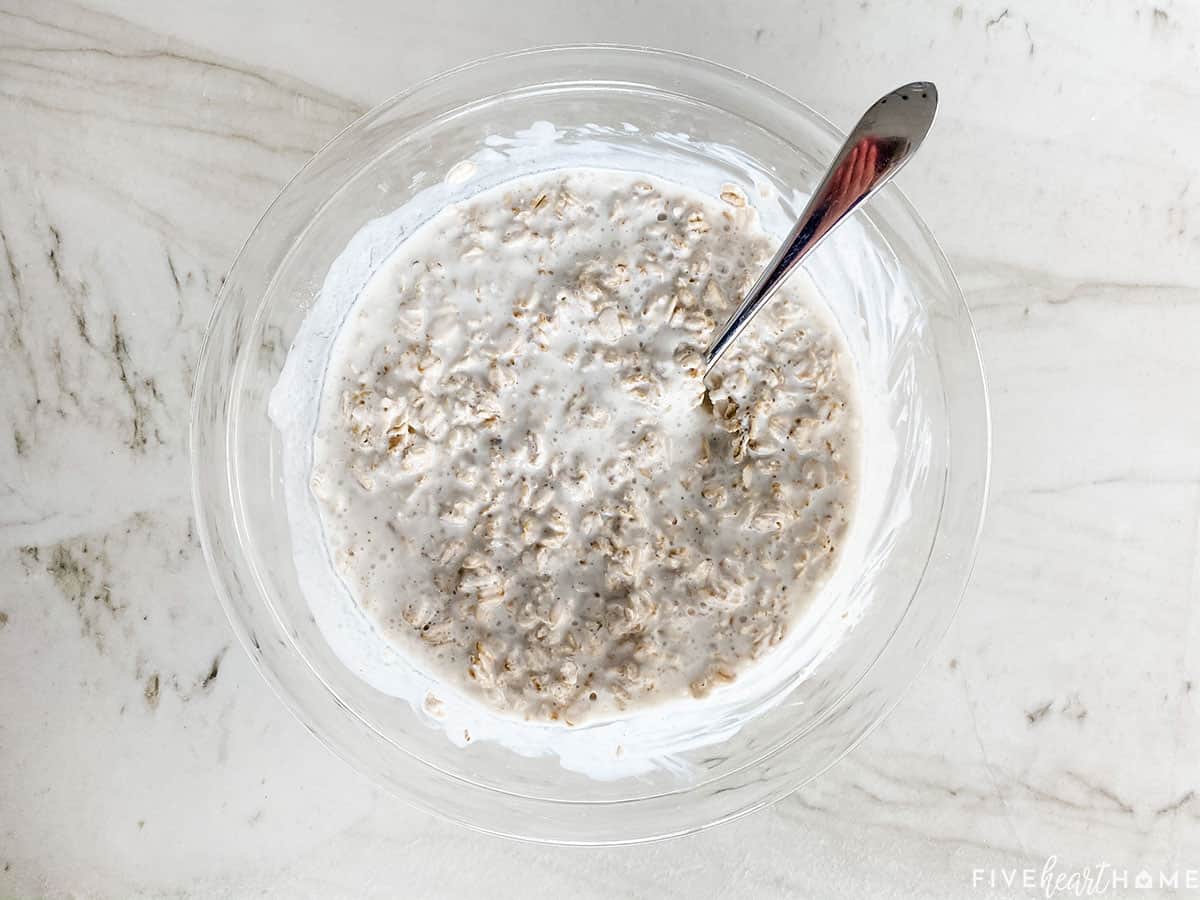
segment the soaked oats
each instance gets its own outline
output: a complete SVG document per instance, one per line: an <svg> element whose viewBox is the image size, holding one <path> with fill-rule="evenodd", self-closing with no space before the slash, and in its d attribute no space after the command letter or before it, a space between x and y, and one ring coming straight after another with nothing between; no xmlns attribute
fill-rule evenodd
<svg viewBox="0 0 1200 900"><path fill-rule="evenodd" d="M660 179L574 168L513 181L443 210L402 244L372 278L339 334L326 379L315 443L312 487L334 564L360 607L420 666L502 712L534 720L574 723L689 694L699 697L729 681L780 641L834 564L855 498L857 423L851 365L835 327L797 278L739 339L704 383L702 351L774 249L742 191L728 185L717 200Z"/></svg>

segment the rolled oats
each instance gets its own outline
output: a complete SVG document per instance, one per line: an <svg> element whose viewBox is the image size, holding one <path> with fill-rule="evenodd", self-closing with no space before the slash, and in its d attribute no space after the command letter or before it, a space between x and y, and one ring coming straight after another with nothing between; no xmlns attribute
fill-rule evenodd
<svg viewBox="0 0 1200 900"><path fill-rule="evenodd" d="M338 336L321 406L311 479L331 555L355 599L388 637L440 680L508 714L568 725L668 698L707 695L768 655L830 572L856 493L857 398L839 334L819 306L795 282L746 330L705 384L701 379L705 344L754 279L773 249L742 189L726 184L719 199L643 176L583 169L557 171L512 182L445 209L409 238L373 277ZM442 702L430 696L425 709L436 715Z"/></svg>

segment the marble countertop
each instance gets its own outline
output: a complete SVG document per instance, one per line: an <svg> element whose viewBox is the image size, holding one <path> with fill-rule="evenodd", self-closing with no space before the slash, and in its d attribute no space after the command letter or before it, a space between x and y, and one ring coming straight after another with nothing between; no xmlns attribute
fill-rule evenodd
<svg viewBox="0 0 1200 900"><path fill-rule="evenodd" d="M313 0L163 4L155 0L0 0L0 897L553 897L1042 897L1041 888L1004 885L1005 871L1106 865L1170 874L1200 861L1200 353L1200 7L1183 2L857 2L569 3L320 3ZM636 42L682 49L746 69L805 99L844 125L883 88L920 76L939 83L944 111L920 161L899 178L956 265L978 327L992 394L995 430L993 495L979 561L957 622L916 684L885 724L825 777L769 810L692 838L637 848L565 852L483 837L406 808L329 754L277 702L234 640L214 597L194 532L187 474L187 408L192 372L214 297L242 239L283 182L345 122L412 81L478 55L533 44L586 40Z"/></svg>

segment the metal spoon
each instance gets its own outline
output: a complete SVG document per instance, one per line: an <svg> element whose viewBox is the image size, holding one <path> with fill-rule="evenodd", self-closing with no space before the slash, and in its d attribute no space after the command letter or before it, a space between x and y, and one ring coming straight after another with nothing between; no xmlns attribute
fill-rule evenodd
<svg viewBox="0 0 1200 900"><path fill-rule="evenodd" d="M932 124L937 106L937 90L931 82L914 82L898 88L881 98L866 111L843 144L831 166L781 247L730 318L718 332L704 354L706 375L759 311L768 302L787 275L817 246L828 233L891 179L918 149Z"/></svg>

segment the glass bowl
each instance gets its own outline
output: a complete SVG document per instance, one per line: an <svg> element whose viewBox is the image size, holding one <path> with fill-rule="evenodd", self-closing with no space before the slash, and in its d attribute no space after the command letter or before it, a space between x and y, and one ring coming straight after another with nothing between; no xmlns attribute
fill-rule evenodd
<svg viewBox="0 0 1200 900"><path fill-rule="evenodd" d="M771 231L785 231L844 138L830 123L793 98L730 68L667 52L606 45L539 49L487 59L444 73L380 105L331 140L282 191L242 248L219 297L198 367L190 428L194 501L208 566L234 630L263 675L296 716L330 748L381 785L424 809L490 833L574 845L631 843L682 834L743 815L786 795L830 766L866 735L896 703L949 625L967 580L982 520L989 465L989 421L984 381L972 326L957 283L936 242L898 189L889 186L815 253L807 268L847 337L864 397L863 488L851 535L832 580L794 628L790 646L764 659L774 678L753 696L714 697L693 740L658 759L599 777L552 755L518 752L497 741L454 741L421 710L381 690L333 649L337 639L306 598L288 512L286 442L269 414L270 399L298 333L337 260L365 227L419 198L447 201L499 178L599 158L607 166L642 171L670 162L743 185ZM390 248L373 249L376 265ZM589 741L586 725L573 739Z"/></svg>

